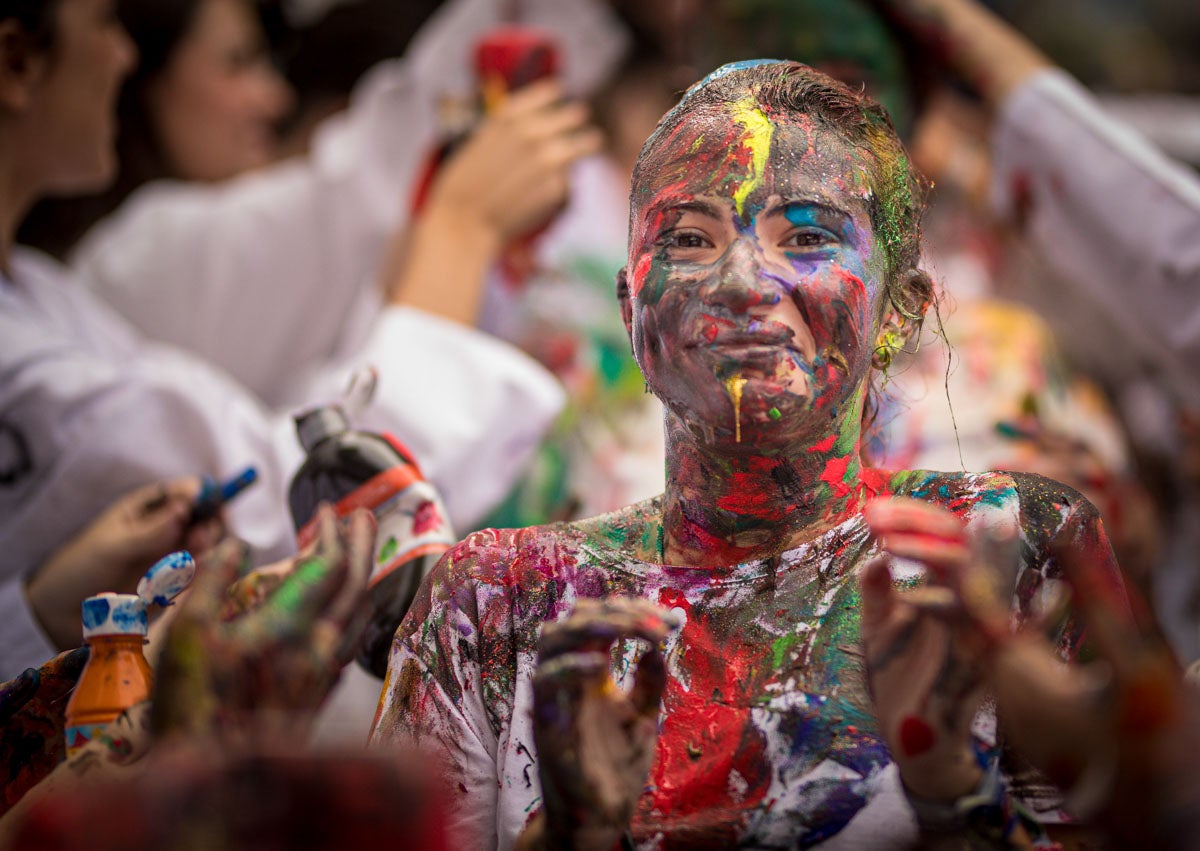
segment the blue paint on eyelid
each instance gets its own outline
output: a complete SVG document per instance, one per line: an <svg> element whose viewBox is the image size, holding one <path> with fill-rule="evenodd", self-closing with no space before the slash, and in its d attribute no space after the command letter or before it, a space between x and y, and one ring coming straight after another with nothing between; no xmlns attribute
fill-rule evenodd
<svg viewBox="0 0 1200 851"><path fill-rule="evenodd" d="M849 239L853 233L853 225L848 221L842 227L839 233L828 227L828 223L819 216L817 210L810 206L799 204L792 204L785 208L784 214L788 222L794 226L801 227L815 227L836 233L844 239Z"/></svg>

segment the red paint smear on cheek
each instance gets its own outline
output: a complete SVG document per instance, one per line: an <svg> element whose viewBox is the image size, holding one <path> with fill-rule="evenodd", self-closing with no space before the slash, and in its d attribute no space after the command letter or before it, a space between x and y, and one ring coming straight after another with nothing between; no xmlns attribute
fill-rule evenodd
<svg viewBox="0 0 1200 851"><path fill-rule="evenodd" d="M634 267L630 282L631 295L635 297L639 296L643 288L652 263L652 256L649 254L644 254L638 260Z"/></svg>
<svg viewBox="0 0 1200 851"><path fill-rule="evenodd" d="M866 288L861 278L847 270L840 265L836 265L833 270L838 279L845 288L843 297L847 303L861 303L866 300Z"/></svg>

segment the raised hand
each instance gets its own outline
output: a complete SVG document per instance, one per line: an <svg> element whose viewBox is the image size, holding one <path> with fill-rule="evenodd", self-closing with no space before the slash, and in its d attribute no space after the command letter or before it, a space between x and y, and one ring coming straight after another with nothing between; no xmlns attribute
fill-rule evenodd
<svg viewBox="0 0 1200 851"><path fill-rule="evenodd" d="M245 560L245 546L231 540L219 546L202 565L190 597L180 609L165 638L154 701L154 726L157 735L177 733L292 737L306 733L312 714L334 685L344 664L353 657L369 614L365 588L370 566L375 527L368 512L355 512L341 524L327 506L319 510L317 547L311 553L297 557L287 575L252 609L224 621L220 617L227 604L227 590Z"/></svg>
<svg viewBox="0 0 1200 851"><path fill-rule="evenodd" d="M538 664L533 680L534 734L544 805L535 822L521 835L518 848L612 849L627 829L637 801L644 788L654 755L660 702L667 674L659 646L676 624L672 614L641 598L613 598L605 600L581 599L569 618L544 626L538 648ZM612 643L623 638L639 638L650 645L639 661L630 691L623 691L609 676Z"/></svg>
<svg viewBox="0 0 1200 851"><path fill-rule="evenodd" d="M983 695L981 669L976 649L956 640L954 628L947 618L956 599L946 582L971 561L970 549L964 527L955 516L916 500L889 500L870 503L866 511L867 522L888 553L867 564L861 580L862 608L861 629L876 717L907 789L919 798L951 801L976 788L982 773L972 747L970 726ZM893 555L918 561L928 568L929 580L924 586L901 593L894 588L889 563Z"/></svg>
<svg viewBox="0 0 1200 851"><path fill-rule="evenodd" d="M602 141L599 131L589 125L587 108L581 103L565 100L561 85L552 81L540 81L513 91L480 125L446 163L433 186L428 207L452 209L460 219L477 220L506 242L544 223L567 199L569 167L579 158L598 152Z"/></svg>
<svg viewBox="0 0 1200 851"><path fill-rule="evenodd" d="M599 152L603 139L589 123L587 110L581 103L564 101L562 88L554 81L539 81L512 92L480 125L440 169L426 205L408 233L398 234L383 274L388 300L470 325L475 323L486 275L507 244L546 223L567 201L570 169L575 160Z"/></svg>
<svg viewBox="0 0 1200 851"><path fill-rule="evenodd" d="M30 668L14 679L0 685L0 763L8 767L4 780L3 796L0 800L0 814L6 812L60 763L65 754L64 726L67 701L88 657L88 648L83 647L57 655L37 669Z"/></svg>
<svg viewBox="0 0 1200 851"><path fill-rule="evenodd" d="M1120 847L1159 848L1200 848L1200 820L1195 807L1200 798L1200 706L1182 681L1180 668L1155 623L1150 608L1133 588L1122 587L1115 577L1095 571L1079 553L1061 547L1056 553L1071 589L1075 612L1083 621L1087 645L1098 653L1099 661L1086 665L1063 666L1049 643L1034 631L1021 632L995 644L987 659L988 684L995 695L1003 729L1016 748L1067 792L1067 808L1081 818L1095 818Z"/></svg>

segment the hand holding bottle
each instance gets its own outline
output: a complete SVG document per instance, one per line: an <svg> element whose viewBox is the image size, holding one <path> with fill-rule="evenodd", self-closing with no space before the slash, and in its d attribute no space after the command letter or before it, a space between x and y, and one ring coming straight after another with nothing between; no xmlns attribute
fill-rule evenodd
<svg viewBox="0 0 1200 851"><path fill-rule="evenodd" d="M386 289L392 303L408 305L473 326L487 272L509 242L544 224L567 202L569 169L577 160L600 151L603 137L589 122L586 106L566 99L559 83L544 79L510 93L439 169L425 206L408 234L401 236L404 259L398 265L399 273L389 273Z"/></svg>

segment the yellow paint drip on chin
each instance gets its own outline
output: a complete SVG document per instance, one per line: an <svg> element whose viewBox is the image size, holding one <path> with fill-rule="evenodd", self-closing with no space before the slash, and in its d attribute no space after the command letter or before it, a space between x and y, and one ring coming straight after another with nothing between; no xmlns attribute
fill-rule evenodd
<svg viewBox="0 0 1200 851"><path fill-rule="evenodd" d="M774 125L756 104L752 97L748 97L732 105L731 118L745 129L746 134L742 141L742 145L749 149L751 155L750 174L740 183L733 196L737 213L742 216L745 200L763 178L770 152L770 146L774 129Z"/></svg>
<svg viewBox="0 0 1200 851"><path fill-rule="evenodd" d="M725 386L733 404L735 419L735 442L740 443L740 406L743 387L748 381L739 374L735 373L725 381Z"/></svg>

